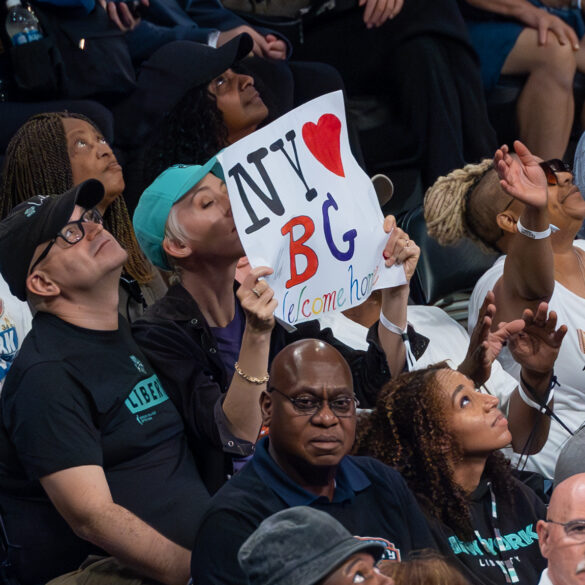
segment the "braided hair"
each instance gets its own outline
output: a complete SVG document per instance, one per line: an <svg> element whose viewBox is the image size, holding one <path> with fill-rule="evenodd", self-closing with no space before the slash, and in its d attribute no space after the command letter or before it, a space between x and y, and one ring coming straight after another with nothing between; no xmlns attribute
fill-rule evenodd
<svg viewBox="0 0 585 585"><path fill-rule="evenodd" d="M469 164L461 169L457 169L445 176L439 178L426 192L424 202L424 215L429 235L445 246L457 244L462 238L468 238L474 241L483 249L490 252L500 252L497 243L503 233L496 221L497 214L502 211L511 199L500 187L497 174L493 168L493 159L486 159L477 164Z"/></svg>
<svg viewBox="0 0 585 585"><path fill-rule="evenodd" d="M449 368L445 361L423 369L405 373L390 382L379 394L376 409L360 418L358 425L355 451L360 454L372 456L398 469L429 515L447 525L463 540L474 539L467 494L455 481L451 464L452 460L462 455L455 437L450 432L443 398L437 390L437 374ZM510 501L510 478L509 463L500 453L494 452L487 459L485 472L492 482L495 492L505 500Z"/></svg>
<svg viewBox="0 0 585 585"><path fill-rule="evenodd" d="M73 118L83 120L101 132L91 120L80 114L64 112L38 114L32 117L17 131L8 145L1 180L0 218L4 219L16 205L37 194L61 194L74 186L65 133L62 120L66 118ZM151 281L154 275L151 267L142 253L135 236L126 204L121 195L109 207L104 216L104 226L127 251L128 258L124 268L129 275L141 284Z"/></svg>

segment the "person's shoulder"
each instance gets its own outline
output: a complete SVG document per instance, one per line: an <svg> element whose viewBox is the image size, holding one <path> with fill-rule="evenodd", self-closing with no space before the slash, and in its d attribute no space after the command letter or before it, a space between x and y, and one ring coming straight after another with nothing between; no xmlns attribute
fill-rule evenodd
<svg viewBox="0 0 585 585"><path fill-rule="evenodd" d="M202 523L209 529L214 530L221 527L217 526L218 518L239 518L244 522L250 521L259 523L263 519L282 508L283 504L270 488L262 480L255 470L250 461L245 466L226 482L211 499L208 505Z"/></svg>
<svg viewBox="0 0 585 585"><path fill-rule="evenodd" d="M199 313L196 303L189 293L180 284L176 284L169 287L165 294L152 304L148 306L142 315L132 323L133 330L149 326L153 323L161 324L174 321L191 320L194 313Z"/></svg>
<svg viewBox="0 0 585 585"><path fill-rule="evenodd" d="M388 486L397 487L401 488L406 487L406 483L399 471L392 467L383 463L377 459L367 456L348 455L347 458L348 462L358 467L368 478L373 483L382 483Z"/></svg>

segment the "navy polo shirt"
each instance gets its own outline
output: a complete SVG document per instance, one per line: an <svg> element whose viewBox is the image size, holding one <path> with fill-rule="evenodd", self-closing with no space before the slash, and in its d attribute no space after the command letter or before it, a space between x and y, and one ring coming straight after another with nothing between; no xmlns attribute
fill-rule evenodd
<svg viewBox="0 0 585 585"><path fill-rule="evenodd" d="M274 462L268 451L268 437L258 443L253 459L213 496L196 539L192 559L192 576L198 585L246 583L246 579L238 564L237 553L241 545L265 518L281 510L298 505L309 506L331 514L354 535L369 539L383 541L386 547L385 558L403 560L413 549L436 548L425 519L414 497L397 471L372 458L347 456L340 462L335 478L335 489L333 499L314 495L297 484Z"/></svg>
<svg viewBox="0 0 585 585"><path fill-rule="evenodd" d="M257 446L256 453L251 462L260 480L283 500L287 507L302 506L311 506L318 502L324 505L331 503L325 496L318 496L304 489L292 480L274 461L268 451L268 438L264 438ZM340 463L335 476L335 490L332 503L340 503L353 500L355 494L368 488L371 484L366 475L352 461L352 457L344 457Z"/></svg>

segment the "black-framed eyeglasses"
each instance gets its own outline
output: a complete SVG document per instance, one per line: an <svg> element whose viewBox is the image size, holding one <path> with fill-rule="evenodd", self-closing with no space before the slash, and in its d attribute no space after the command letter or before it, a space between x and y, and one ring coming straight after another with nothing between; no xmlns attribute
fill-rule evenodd
<svg viewBox="0 0 585 585"><path fill-rule="evenodd" d="M269 393L274 391L289 401L292 405L294 410L298 415L305 416L313 416L322 409L324 403L327 402L329 408L336 417L341 418L348 418L354 416L359 405L359 401L354 395L350 396L339 396L331 400L307 395L293 398L285 394L274 387L268 389Z"/></svg>
<svg viewBox="0 0 585 585"><path fill-rule="evenodd" d="M546 520L547 523L551 523L562 526L567 536L576 542L585 543L585 519L576 519L564 523L558 522L551 520Z"/></svg>
<svg viewBox="0 0 585 585"><path fill-rule="evenodd" d="M78 243L84 238L85 234L84 223L103 224L103 219L101 213L95 208L84 211L79 220L71 222L65 225L48 244L37 259L32 265L28 273L31 274L34 268L47 256L53 245L62 239L64 243L62 247L72 246Z"/></svg>
<svg viewBox="0 0 585 585"><path fill-rule="evenodd" d="M571 165L559 159L553 159L539 163L542 169L544 170L547 181L547 184L553 186L558 184L558 178L556 173L562 172L569 173L573 176L573 170Z"/></svg>

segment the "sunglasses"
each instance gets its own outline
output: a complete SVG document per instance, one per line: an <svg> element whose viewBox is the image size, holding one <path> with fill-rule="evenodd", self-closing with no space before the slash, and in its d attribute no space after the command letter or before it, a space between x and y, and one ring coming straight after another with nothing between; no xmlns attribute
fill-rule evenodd
<svg viewBox="0 0 585 585"><path fill-rule="evenodd" d="M558 185L557 173L563 172L573 174L573 170L571 166L567 163L559 159L553 159L539 163L542 169L544 170L548 185L553 186Z"/></svg>

